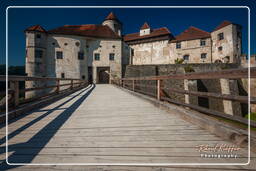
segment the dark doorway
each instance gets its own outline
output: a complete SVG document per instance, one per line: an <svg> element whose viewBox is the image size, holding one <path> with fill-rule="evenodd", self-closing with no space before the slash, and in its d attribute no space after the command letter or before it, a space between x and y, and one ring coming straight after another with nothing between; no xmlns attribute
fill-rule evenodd
<svg viewBox="0 0 256 171"><path fill-rule="evenodd" d="M108 67L98 67L97 69L98 79L98 83L101 84L109 84L109 78L110 80L109 74L110 68Z"/></svg>
<svg viewBox="0 0 256 171"><path fill-rule="evenodd" d="M206 108L209 108L209 99L206 97L199 97L198 95L198 105ZM208 92L207 88L204 84L202 80L197 80L197 88L199 92Z"/></svg>
<svg viewBox="0 0 256 171"><path fill-rule="evenodd" d="M88 80L89 84L92 84L93 82L93 72L92 67L88 67Z"/></svg>

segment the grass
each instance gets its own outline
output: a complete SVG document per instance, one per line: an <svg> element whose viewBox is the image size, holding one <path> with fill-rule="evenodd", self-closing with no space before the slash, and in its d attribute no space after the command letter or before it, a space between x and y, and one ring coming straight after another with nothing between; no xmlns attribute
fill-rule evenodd
<svg viewBox="0 0 256 171"><path fill-rule="evenodd" d="M251 114L250 112L250 118L251 120L256 121L256 112L252 112ZM244 117L249 118L249 114L248 114Z"/></svg>
<svg viewBox="0 0 256 171"><path fill-rule="evenodd" d="M235 121L220 117L214 117L217 118L219 120L230 123L231 124L232 124L241 128L247 129L249 127L247 126L249 125L245 124ZM256 132L256 128L252 127L250 127L251 130ZM252 120L252 116L251 114L251 118Z"/></svg>

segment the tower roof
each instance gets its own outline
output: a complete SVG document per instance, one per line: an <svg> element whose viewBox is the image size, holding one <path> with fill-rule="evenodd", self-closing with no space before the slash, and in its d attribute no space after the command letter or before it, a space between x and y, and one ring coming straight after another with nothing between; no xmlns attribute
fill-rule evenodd
<svg viewBox="0 0 256 171"><path fill-rule="evenodd" d="M146 29L150 28L150 27L146 21L141 27L140 29L143 30L141 29Z"/></svg>
<svg viewBox="0 0 256 171"><path fill-rule="evenodd" d="M108 13L110 14L104 19L107 20L115 20L119 21L115 14L112 12Z"/></svg>
<svg viewBox="0 0 256 171"><path fill-rule="evenodd" d="M36 25L28 27L25 31L35 31L42 32L46 32L46 30L41 26L39 25Z"/></svg>
<svg viewBox="0 0 256 171"><path fill-rule="evenodd" d="M180 41L191 40L205 38L207 38L211 36L209 32L204 31L198 28L191 26L189 28L180 34L175 37L175 40L171 41L174 42Z"/></svg>

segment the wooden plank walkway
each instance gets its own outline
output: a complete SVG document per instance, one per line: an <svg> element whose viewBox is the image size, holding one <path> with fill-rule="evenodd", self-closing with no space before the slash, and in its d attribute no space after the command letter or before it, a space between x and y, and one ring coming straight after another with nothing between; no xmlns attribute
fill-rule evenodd
<svg viewBox="0 0 256 171"><path fill-rule="evenodd" d="M238 158L205 158L201 157L197 147L199 145L208 145L212 146L224 144L232 145L232 143L224 141L218 137L199 127L181 119L176 115L158 108L152 104L111 85L96 85L96 88L87 88L74 93L52 104L40 109L35 110L27 115L9 124L9 149L8 158L9 163L31 163L35 164L56 163L74 163L78 164L93 163L112 163L116 164L121 163L146 163L150 164L159 163L247 163L247 149L242 149L237 152ZM1 136L1 147L0 161L5 159L4 151L5 129L3 126L0 130ZM221 166L227 169L236 170L247 168L256 167L254 158L251 166ZM41 170L51 169L67 169L62 166L55 167L35 166ZM15 166L18 170L23 169L36 168L32 166ZM217 166L211 166L210 168L217 168Z"/></svg>

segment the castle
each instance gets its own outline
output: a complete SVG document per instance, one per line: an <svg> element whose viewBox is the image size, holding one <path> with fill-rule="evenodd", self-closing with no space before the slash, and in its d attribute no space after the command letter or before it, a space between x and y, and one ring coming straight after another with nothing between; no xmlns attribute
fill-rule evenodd
<svg viewBox="0 0 256 171"><path fill-rule="evenodd" d="M125 35L122 35L122 22L111 12L101 24L79 25L66 25L47 31L39 25L32 26L25 30L26 40L26 72L28 76L52 77L65 78L79 78L87 80L94 83L109 83L111 79L121 78L124 73L124 65L170 64L175 64L179 59L186 63L214 63L218 62L227 63L238 63L241 55L241 30L241 26L228 21L224 21L211 32L207 32L192 26L180 34L175 36L165 27L153 29L146 23L140 28L139 32ZM35 82L27 85L27 87L33 87Z"/></svg>

